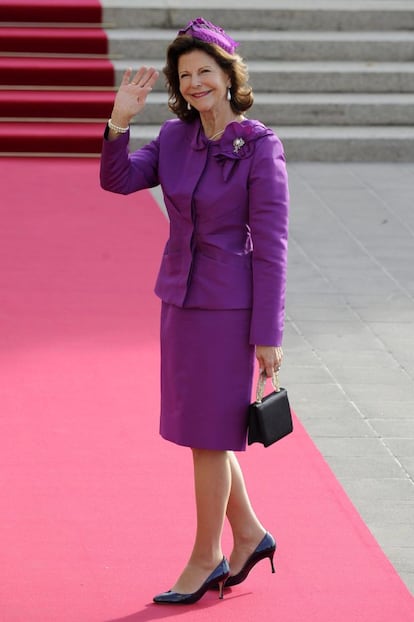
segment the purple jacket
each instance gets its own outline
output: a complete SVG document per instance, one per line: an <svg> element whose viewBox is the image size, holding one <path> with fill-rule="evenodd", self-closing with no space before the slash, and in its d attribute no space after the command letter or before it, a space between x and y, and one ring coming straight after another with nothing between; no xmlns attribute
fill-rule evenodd
<svg viewBox="0 0 414 622"><path fill-rule="evenodd" d="M105 190L126 194L161 184L170 221L170 234L163 256L154 292L166 302L182 307L195 307L209 309L252 309L250 343L260 345L281 345L283 333L286 277L288 217L288 183L282 144L272 131L256 120L230 123L219 141L209 141L205 136L199 120L189 124L176 119L165 122L155 140L132 154L128 152L128 133L113 141L104 140L101 163L101 185Z"/></svg>

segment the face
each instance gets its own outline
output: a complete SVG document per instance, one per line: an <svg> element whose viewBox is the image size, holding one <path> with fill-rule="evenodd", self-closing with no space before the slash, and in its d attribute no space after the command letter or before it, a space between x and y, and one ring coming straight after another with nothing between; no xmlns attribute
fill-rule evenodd
<svg viewBox="0 0 414 622"><path fill-rule="evenodd" d="M219 112L221 108L229 105L226 98L227 93L227 89L230 85L230 80L228 76L217 63L213 57L201 50L194 50L181 56L178 61L178 70L180 89L181 94L188 103L202 114L214 111Z"/></svg>

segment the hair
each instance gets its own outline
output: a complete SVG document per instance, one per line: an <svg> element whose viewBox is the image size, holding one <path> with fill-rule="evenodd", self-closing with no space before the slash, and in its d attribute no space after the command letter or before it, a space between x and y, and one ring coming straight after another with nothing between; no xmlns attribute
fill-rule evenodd
<svg viewBox="0 0 414 622"><path fill-rule="evenodd" d="M181 94L178 70L179 57L194 50L202 50L212 57L231 80L231 95L230 106L235 114L241 114L248 110L254 104L253 91L248 82L248 71L246 65L238 54L230 54L217 45L200 40L187 35L180 35L168 46L166 64L163 70L169 95L169 108L181 120L191 122L200 115L194 108L188 110L186 101Z"/></svg>

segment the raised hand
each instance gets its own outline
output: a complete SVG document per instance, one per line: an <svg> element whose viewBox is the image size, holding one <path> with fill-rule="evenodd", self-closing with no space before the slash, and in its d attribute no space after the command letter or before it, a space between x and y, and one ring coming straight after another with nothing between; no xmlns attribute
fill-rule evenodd
<svg viewBox="0 0 414 622"><path fill-rule="evenodd" d="M131 68L127 69L123 76L121 84L115 98L111 118L114 124L123 127L127 127L133 117L137 114L144 108L148 94L150 93L155 83L159 76L159 72L155 68L142 66L134 75Z"/></svg>

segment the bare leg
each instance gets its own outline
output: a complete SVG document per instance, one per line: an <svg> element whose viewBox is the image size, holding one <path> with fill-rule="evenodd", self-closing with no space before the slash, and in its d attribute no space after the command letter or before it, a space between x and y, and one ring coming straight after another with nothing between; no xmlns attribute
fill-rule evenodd
<svg viewBox="0 0 414 622"><path fill-rule="evenodd" d="M197 449L193 449L195 493L197 513L197 530L193 550L187 565L174 586L171 590L183 594L192 593L198 589L223 558L221 539L231 485L231 472L229 456L229 452Z"/></svg>
<svg viewBox="0 0 414 622"><path fill-rule="evenodd" d="M227 517L230 523L233 534L234 546L230 559L231 575L237 574L241 569L243 565L265 535L266 531L255 514L249 498L241 469L238 460L233 452L229 452L229 458L231 473L231 489L227 507Z"/></svg>

